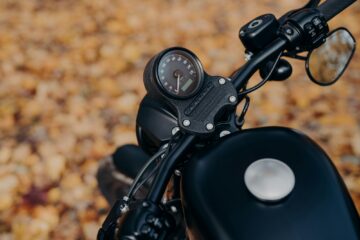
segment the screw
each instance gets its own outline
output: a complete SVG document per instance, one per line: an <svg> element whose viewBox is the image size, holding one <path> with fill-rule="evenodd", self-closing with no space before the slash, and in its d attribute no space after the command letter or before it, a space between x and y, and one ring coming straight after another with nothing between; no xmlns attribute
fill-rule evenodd
<svg viewBox="0 0 360 240"><path fill-rule="evenodd" d="M206 123L206 129L210 131L211 130L215 127L214 126L212 123L208 123L207 125Z"/></svg>
<svg viewBox="0 0 360 240"><path fill-rule="evenodd" d="M219 80L219 84L221 84L222 85L226 83L226 80L224 78L220 78Z"/></svg>
<svg viewBox="0 0 360 240"><path fill-rule="evenodd" d="M245 52L245 61L247 61L251 60L251 59L253 55L251 52L247 52L246 54Z"/></svg>
<svg viewBox="0 0 360 240"><path fill-rule="evenodd" d="M230 96L229 99L230 102L232 103L236 102L237 98L234 96Z"/></svg>
<svg viewBox="0 0 360 240"><path fill-rule="evenodd" d="M245 36L245 33L242 29L240 32L240 36Z"/></svg>
<svg viewBox="0 0 360 240"><path fill-rule="evenodd" d="M287 33L285 34L292 35L293 34L293 30L290 28L286 28L285 32Z"/></svg>
<svg viewBox="0 0 360 240"><path fill-rule="evenodd" d="M172 135L174 135L181 129L178 127L174 127L172 130Z"/></svg>
<svg viewBox="0 0 360 240"><path fill-rule="evenodd" d="M181 171L177 169L174 171L174 172L176 176L181 176Z"/></svg>
<svg viewBox="0 0 360 240"><path fill-rule="evenodd" d="M224 137L225 136L230 134L231 132L227 130L224 130L220 132L220 138Z"/></svg>
<svg viewBox="0 0 360 240"><path fill-rule="evenodd" d="M171 206L170 208L173 213L176 213L177 212L177 208L175 206Z"/></svg>
<svg viewBox="0 0 360 240"><path fill-rule="evenodd" d="M187 119L183 121L183 124L185 127L190 126L191 123L189 119L188 121Z"/></svg>
<svg viewBox="0 0 360 240"><path fill-rule="evenodd" d="M129 206L126 204L125 204L121 206L120 209L121 213L123 213L123 214L129 211Z"/></svg>
<svg viewBox="0 0 360 240"><path fill-rule="evenodd" d="M129 201L129 197L125 196L124 195L123 199L126 203L127 202Z"/></svg>

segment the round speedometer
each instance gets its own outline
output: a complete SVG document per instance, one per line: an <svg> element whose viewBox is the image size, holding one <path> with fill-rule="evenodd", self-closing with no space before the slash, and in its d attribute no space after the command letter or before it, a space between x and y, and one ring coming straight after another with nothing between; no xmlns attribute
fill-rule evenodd
<svg viewBox="0 0 360 240"><path fill-rule="evenodd" d="M197 92L201 86L204 77L204 73L201 65L199 61L195 55L191 52L185 49L181 48L174 48L166 50L161 56L156 67L156 75L157 81L161 88L169 95L179 98L186 98L191 96Z"/></svg>

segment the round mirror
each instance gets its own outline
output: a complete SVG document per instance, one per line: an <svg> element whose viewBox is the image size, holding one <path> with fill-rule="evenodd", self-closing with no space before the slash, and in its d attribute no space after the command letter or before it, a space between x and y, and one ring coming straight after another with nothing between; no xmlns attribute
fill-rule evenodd
<svg viewBox="0 0 360 240"><path fill-rule="evenodd" d="M317 84L325 86L330 85L336 82L344 72L350 61L355 51L356 42L354 38L349 31L344 28L339 28L330 33L326 40L326 42L318 48L309 53L306 63L306 70L311 80Z"/></svg>

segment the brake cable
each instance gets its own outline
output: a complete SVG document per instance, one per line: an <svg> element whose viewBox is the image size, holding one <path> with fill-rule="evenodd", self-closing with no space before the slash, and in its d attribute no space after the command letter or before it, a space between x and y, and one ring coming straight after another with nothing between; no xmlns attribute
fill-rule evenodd
<svg viewBox="0 0 360 240"><path fill-rule="evenodd" d="M272 74L276 68L276 66L278 63L283 53L281 51L280 53L277 57L268 75L260 82L256 85L239 93L238 96L239 98L243 98L245 95L250 93L258 89L264 85L270 78Z"/></svg>
<svg viewBox="0 0 360 240"><path fill-rule="evenodd" d="M171 149L172 145L177 137L179 132L177 134L173 135L169 142L161 147L159 151L154 154L147 162L139 172L139 173L134 180L127 195L125 196L123 200L127 202L133 198L138 190L156 173L159 168L160 164L157 165L142 181L141 179L151 165L155 162L160 158L163 159L167 156Z"/></svg>

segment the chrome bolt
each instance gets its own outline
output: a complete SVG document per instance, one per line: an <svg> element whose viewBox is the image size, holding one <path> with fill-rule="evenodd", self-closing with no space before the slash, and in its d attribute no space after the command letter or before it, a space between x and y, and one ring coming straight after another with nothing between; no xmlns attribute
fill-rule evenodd
<svg viewBox="0 0 360 240"><path fill-rule="evenodd" d="M121 206L120 209L121 213L123 213L123 214L129 211L129 206L126 204L125 204Z"/></svg>
<svg viewBox="0 0 360 240"><path fill-rule="evenodd" d="M219 84L221 84L222 85L226 83L226 80L224 78L220 78L219 80Z"/></svg>
<svg viewBox="0 0 360 240"><path fill-rule="evenodd" d="M181 171L177 169L174 171L174 172L176 176L181 176Z"/></svg>
<svg viewBox="0 0 360 240"><path fill-rule="evenodd" d="M125 196L124 195L123 199L126 203L127 202L129 201L129 197Z"/></svg>
<svg viewBox="0 0 360 240"><path fill-rule="evenodd" d="M211 130L215 127L214 126L212 123L208 123L207 125L206 123L206 129L210 131Z"/></svg>
<svg viewBox="0 0 360 240"><path fill-rule="evenodd" d="M229 99L230 102L232 103L236 102L237 98L234 96L230 96Z"/></svg>
<svg viewBox="0 0 360 240"><path fill-rule="evenodd" d="M176 213L177 212L177 208L175 206L171 206L170 208L173 213Z"/></svg>
<svg viewBox="0 0 360 240"><path fill-rule="evenodd" d="M230 134L231 132L227 130L224 130L220 132L220 138L224 137L225 136Z"/></svg>
<svg viewBox="0 0 360 240"><path fill-rule="evenodd" d="M245 52L245 61L250 61L253 55L251 52L247 52L246 54Z"/></svg>
<svg viewBox="0 0 360 240"><path fill-rule="evenodd" d="M188 127L186 126L190 126L191 123L189 119L188 121L187 119L183 121L183 126Z"/></svg>
<svg viewBox="0 0 360 240"><path fill-rule="evenodd" d="M286 34L291 35L294 33L292 29L290 28L286 28L286 31L285 29Z"/></svg>
<svg viewBox="0 0 360 240"><path fill-rule="evenodd" d="M174 135L181 129L178 127L174 127L172 130L172 135Z"/></svg>

